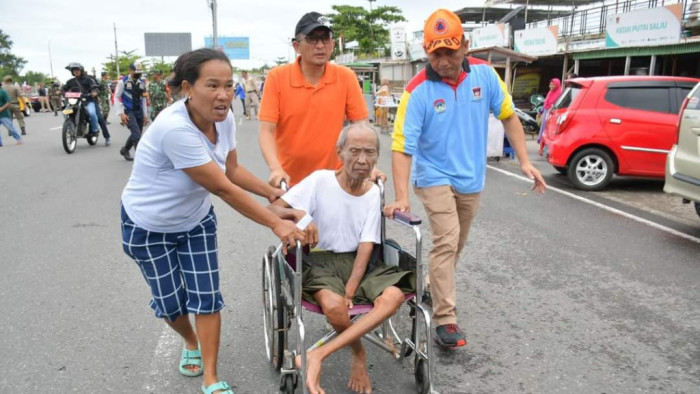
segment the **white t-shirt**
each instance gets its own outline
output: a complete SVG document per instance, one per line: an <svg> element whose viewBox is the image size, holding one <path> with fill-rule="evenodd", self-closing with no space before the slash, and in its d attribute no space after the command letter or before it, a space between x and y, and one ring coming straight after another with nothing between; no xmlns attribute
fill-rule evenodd
<svg viewBox="0 0 700 394"><path fill-rule="evenodd" d="M190 231L205 217L211 206L210 193L190 178L182 169L199 166L214 160L224 172L227 155L236 148L235 130L235 121L232 113L222 122L215 123L217 135L217 144L212 144L190 119L183 99L164 109L139 141L131 176L122 194L122 203L126 212L136 225L150 231L166 233Z"/></svg>
<svg viewBox="0 0 700 394"><path fill-rule="evenodd" d="M324 250L340 253L356 251L361 242L381 243L380 228L381 221L380 192L378 186L374 185L368 192L361 196L353 196L344 191L339 184L334 171L330 170L318 170L308 176L282 196L283 200L292 207L304 211L313 217L319 232L319 242L317 247Z"/></svg>

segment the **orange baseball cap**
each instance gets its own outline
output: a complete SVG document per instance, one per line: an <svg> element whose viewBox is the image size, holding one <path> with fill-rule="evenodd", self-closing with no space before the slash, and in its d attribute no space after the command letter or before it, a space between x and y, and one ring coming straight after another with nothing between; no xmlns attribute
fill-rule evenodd
<svg viewBox="0 0 700 394"><path fill-rule="evenodd" d="M426 52L430 53L439 48L459 49L462 44L462 40L464 33L460 18L454 13L445 9L438 9L429 16L424 25L424 45Z"/></svg>

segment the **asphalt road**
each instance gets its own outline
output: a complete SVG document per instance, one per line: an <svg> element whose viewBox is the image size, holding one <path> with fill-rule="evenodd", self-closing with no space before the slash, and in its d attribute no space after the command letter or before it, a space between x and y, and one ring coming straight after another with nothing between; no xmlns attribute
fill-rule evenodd
<svg viewBox="0 0 700 394"><path fill-rule="evenodd" d="M435 351L436 389L442 393L570 393L697 392L700 385L700 219L677 199L663 195L659 181L620 179L604 193L583 193L570 190L566 181L535 156L549 183L561 190L535 197L527 182L507 174L518 172L513 161L491 162L481 206L459 266L458 281L459 318L468 335L469 346L458 351ZM60 119L50 114L33 114L27 121L28 135L23 146L15 146L2 128L4 147L0 148L0 230L0 303L1 393L197 393L200 379L185 378L176 371L181 343L148 309L149 292L136 266L121 250L119 222L119 196L132 168L117 152L128 133L112 119L113 147L104 147L102 139L92 148L82 139L75 154L67 155L60 144ZM270 231L248 221L216 199L223 295L225 302L219 371L238 393L275 393L279 381L264 359L260 294L261 256L274 239ZM376 393L410 393L415 389L411 362L400 364L368 344L372 383ZM256 121L242 121L238 135L240 162L260 177L268 176L257 145ZM322 383L329 393L344 393L350 354L345 350L326 362ZM317 338L325 327L322 318L305 313L310 338ZM389 137L383 134L380 167L389 173ZM410 235L390 225L389 235L410 247ZM396 319L399 330L408 327L405 307ZM430 247L428 227L422 226L425 236L424 259ZM420 204L413 200L413 210L422 216Z"/></svg>

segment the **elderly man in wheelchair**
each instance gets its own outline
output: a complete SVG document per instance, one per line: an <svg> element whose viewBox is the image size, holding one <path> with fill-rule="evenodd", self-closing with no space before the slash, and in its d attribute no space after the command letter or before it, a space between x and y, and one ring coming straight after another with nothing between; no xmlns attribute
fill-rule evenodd
<svg viewBox="0 0 700 394"><path fill-rule="evenodd" d="M332 340L306 354L306 387L311 394L325 393L320 386L321 364L329 355L346 346L352 349L352 360L348 388L359 393L371 393L371 386L366 363L366 352L359 338L395 314L405 299L404 294L415 291L415 273L380 263L372 252L381 241L380 231L381 217L379 187L369 180L369 176L377 161L379 152L379 141L376 131L361 122L346 126L341 132L336 148L343 165L338 171L324 170L315 171L268 207L282 217L300 221L309 214L314 222L306 228L307 240L315 250L303 259L302 291L304 300L320 306L326 318L339 335ZM354 304L373 304L373 308L362 318L352 323L348 313ZM301 361L298 355L296 362L299 369Z"/></svg>

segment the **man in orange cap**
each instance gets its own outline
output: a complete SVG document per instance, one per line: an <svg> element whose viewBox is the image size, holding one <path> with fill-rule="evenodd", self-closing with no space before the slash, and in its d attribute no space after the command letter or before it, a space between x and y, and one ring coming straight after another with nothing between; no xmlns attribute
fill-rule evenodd
<svg viewBox="0 0 700 394"><path fill-rule="evenodd" d="M489 111L502 121L507 136L521 165L521 171L534 181L533 190L542 194L547 187L539 171L531 164L526 151L524 131L518 117L514 113L512 99L500 77L488 63L466 56L468 45L459 17L449 10L438 9L426 21L424 27L424 47L429 64L409 82L401 99L393 132L392 163L396 200L385 207L385 215L392 217L395 210L406 211L410 210L408 190L409 173L415 193L422 202L430 221L433 243L429 258L428 293L424 295L424 301L433 305L433 316L436 326L436 342L443 347L452 348L467 345L464 333L457 324L455 279L458 257L466 241L470 226L478 206L485 179Z"/></svg>

